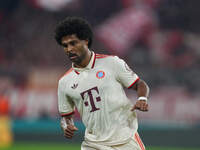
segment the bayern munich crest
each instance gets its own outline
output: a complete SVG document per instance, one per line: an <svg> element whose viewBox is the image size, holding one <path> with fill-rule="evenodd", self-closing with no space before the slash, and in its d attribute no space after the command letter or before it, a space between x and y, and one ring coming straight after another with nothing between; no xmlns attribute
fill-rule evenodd
<svg viewBox="0 0 200 150"><path fill-rule="evenodd" d="M105 76L105 72L103 71L99 71L96 73L96 77L99 79L101 79Z"/></svg>

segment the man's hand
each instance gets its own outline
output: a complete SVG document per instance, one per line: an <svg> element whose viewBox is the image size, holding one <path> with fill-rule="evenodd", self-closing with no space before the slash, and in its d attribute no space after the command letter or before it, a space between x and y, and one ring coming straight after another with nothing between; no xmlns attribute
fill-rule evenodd
<svg viewBox="0 0 200 150"><path fill-rule="evenodd" d="M67 125L67 128L63 129L64 133L64 135L65 137L70 139L74 136L74 132L78 130L75 126L70 124L71 125Z"/></svg>
<svg viewBox="0 0 200 150"><path fill-rule="evenodd" d="M78 130L74 125L72 117L62 117L61 120L61 128L63 129L64 135L65 137L70 139L74 136L74 132Z"/></svg>
<svg viewBox="0 0 200 150"><path fill-rule="evenodd" d="M135 109L142 111L148 111L149 110L147 102L144 100L138 100L131 110L132 111L137 110Z"/></svg>

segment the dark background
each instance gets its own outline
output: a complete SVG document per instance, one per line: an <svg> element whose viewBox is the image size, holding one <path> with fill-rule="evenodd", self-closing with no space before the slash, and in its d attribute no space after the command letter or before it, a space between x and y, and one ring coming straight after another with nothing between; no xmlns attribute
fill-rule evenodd
<svg viewBox="0 0 200 150"><path fill-rule="evenodd" d="M200 1L178 0L103 0L96 1L92 0L64 0L60 1L52 0L0 0L0 95L6 97L9 103L9 108L7 113L1 111L0 115L8 115L12 121L11 126L14 137L14 141L64 141L59 126L56 99L57 81L71 66L71 64L64 54L62 48L54 41L54 30L57 23L61 20L68 16L79 16L85 18L91 23L94 33L94 41L92 50L98 53L117 55L124 59L137 74L148 83L151 89L151 96L149 101L150 110L147 114L139 113L140 133L146 145L192 146L196 147L200 146L199 140L200 115L199 111L200 101L199 97L200 71L200 22L198 18L200 11L199 7ZM81 127L80 134L83 135L84 128L80 121L79 115L77 113L75 119L77 124ZM134 101L136 98L135 94L127 90L128 96ZM81 141L80 137L76 136L75 141ZM27 130L31 127L33 130Z"/></svg>

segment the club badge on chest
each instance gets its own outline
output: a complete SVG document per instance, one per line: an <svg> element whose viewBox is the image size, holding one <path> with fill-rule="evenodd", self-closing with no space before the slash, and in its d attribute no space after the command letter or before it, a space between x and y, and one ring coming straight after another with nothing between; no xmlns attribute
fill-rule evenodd
<svg viewBox="0 0 200 150"><path fill-rule="evenodd" d="M105 72L103 71L99 71L96 73L96 77L99 79L101 79L105 77Z"/></svg>

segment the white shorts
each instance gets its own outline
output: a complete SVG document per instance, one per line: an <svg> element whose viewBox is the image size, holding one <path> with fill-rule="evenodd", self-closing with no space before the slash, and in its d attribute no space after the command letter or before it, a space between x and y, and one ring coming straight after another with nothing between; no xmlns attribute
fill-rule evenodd
<svg viewBox="0 0 200 150"><path fill-rule="evenodd" d="M85 141L83 142L81 146L81 150L145 150L145 147L143 143L140 138L138 133L137 132L133 138L131 138L131 140L129 142L124 144L111 146L107 146L95 143L89 143Z"/></svg>

